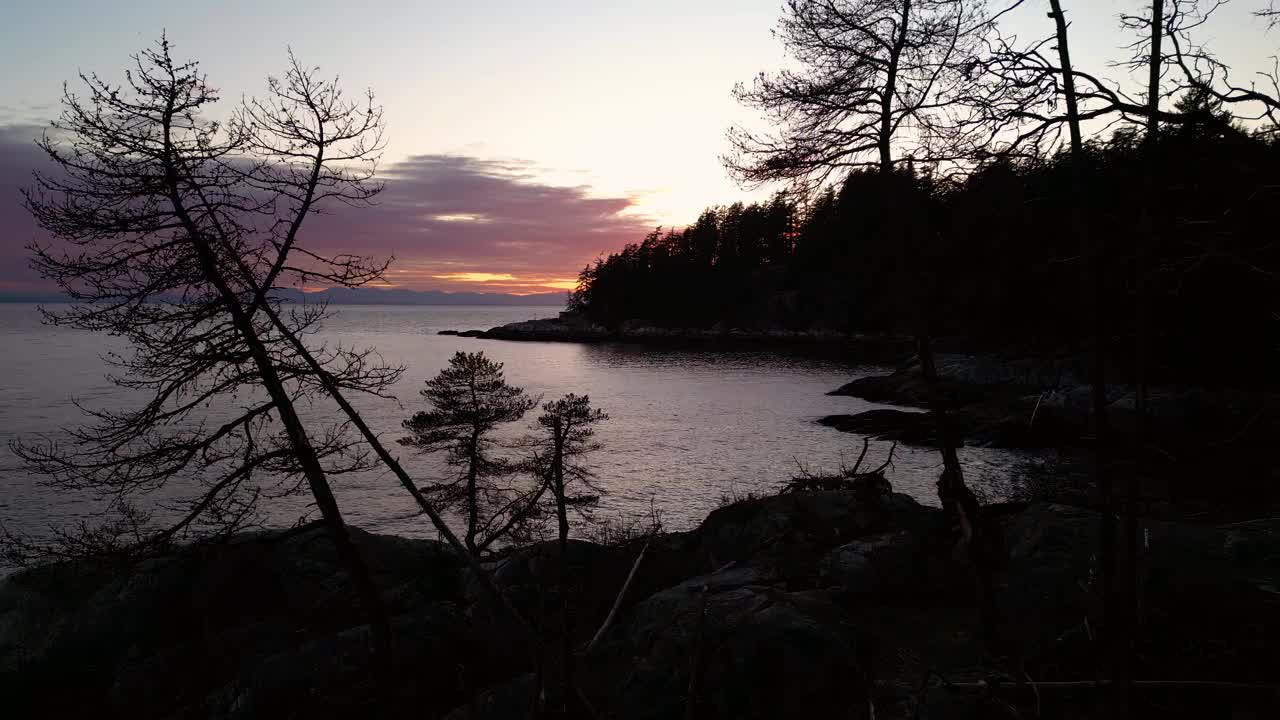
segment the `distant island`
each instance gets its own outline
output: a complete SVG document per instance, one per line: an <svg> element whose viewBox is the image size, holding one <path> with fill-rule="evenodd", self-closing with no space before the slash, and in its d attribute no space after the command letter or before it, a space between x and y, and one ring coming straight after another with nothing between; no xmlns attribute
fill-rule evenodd
<svg viewBox="0 0 1280 720"><path fill-rule="evenodd" d="M564 306L568 296L563 292L540 293L524 295L470 292L448 292L436 290L423 291L394 288L332 288L321 291L305 292L294 289L282 289L276 294L287 302L326 302L345 305L445 305L516 306ZM19 303L58 303L69 302L69 298L61 293L46 291L15 292L0 292L0 302Z"/></svg>

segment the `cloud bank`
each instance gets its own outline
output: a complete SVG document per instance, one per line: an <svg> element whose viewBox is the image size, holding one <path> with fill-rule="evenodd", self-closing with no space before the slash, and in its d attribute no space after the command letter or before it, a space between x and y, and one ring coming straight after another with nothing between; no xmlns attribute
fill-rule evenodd
<svg viewBox="0 0 1280 720"><path fill-rule="evenodd" d="M339 252L395 258L387 277L392 286L422 290L473 291L523 294L565 289L588 261L638 239L649 229L652 221L634 212L634 197L595 197L589 187L548 185L537 178L536 169L527 163L445 154L415 156L386 166L379 176L387 183L374 208L331 207L307 220L301 241L314 252ZM30 185L33 169L47 169L48 163L33 141L40 129L29 125L0 126L0 290L42 290L50 288L26 266L24 246L43 235L21 206L20 188Z"/></svg>

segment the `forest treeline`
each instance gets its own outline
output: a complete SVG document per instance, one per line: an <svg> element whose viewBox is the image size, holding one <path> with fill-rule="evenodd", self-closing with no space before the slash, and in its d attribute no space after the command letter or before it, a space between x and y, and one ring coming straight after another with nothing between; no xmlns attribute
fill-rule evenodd
<svg viewBox="0 0 1280 720"><path fill-rule="evenodd" d="M913 191L901 213L914 230L905 236L923 247L903 248L885 240L876 170L856 171L803 204L779 194L767 202L710 207L684 229L660 229L583 269L569 305L592 320L611 326L633 319L661 326L826 329L856 332L907 332L902 300L909 283L925 290L935 335L962 338L976 346L1070 353L1087 344L1081 246L1069 220L1073 213L1086 213L1105 252L1111 351L1121 356L1132 348L1135 290L1132 282L1144 158L1141 137L1130 127L1086 143L1087 178L1082 199L1072 199L1070 157L1065 153L990 161L956 180L911 173ZM1150 282L1154 372L1242 381L1266 373L1280 341L1274 275L1280 263L1274 230L1280 218L1280 145L1272 135L1246 131L1204 95L1191 94L1175 110L1196 120L1168 125L1154 150L1156 192L1164 209L1154 221Z"/></svg>

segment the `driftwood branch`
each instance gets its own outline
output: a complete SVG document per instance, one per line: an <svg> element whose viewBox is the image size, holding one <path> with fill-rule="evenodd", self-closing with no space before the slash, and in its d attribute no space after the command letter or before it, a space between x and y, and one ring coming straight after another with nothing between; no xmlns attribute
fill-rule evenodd
<svg viewBox="0 0 1280 720"><path fill-rule="evenodd" d="M871 437L869 435L863 437L863 445L860 453L850 473L852 475L856 475L869 449L869 445Z"/></svg>
<svg viewBox="0 0 1280 720"><path fill-rule="evenodd" d="M614 602L609 613L585 649L584 654L589 654L593 652L614 620L646 554L650 541L646 541L637 557Z"/></svg>
<svg viewBox="0 0 1280 720"><path fill-rule="evenodd" d="M1010 688L1026 688L1038 693L1043 691L1104 690L1120 684L1112 680L1046 681L1030 681L1003 683L980 680L971 682L946 682L947 688L993 691ZM1280 693L1280 684L1253 683L1233 681L1197 680L1137 680L1130 683L1133 687L1153 689L1204 689L1238 691L1248 691Z"/></svg>

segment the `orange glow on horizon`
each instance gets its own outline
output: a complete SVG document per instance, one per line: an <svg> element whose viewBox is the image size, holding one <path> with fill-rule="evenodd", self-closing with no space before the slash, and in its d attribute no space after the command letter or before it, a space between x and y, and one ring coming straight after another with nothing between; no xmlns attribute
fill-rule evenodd
<svg viewBox="0 0 1280 720"><path fill-rule="evenodd" d="M478 283L499 282L507 282L516 281L517 279L514 275L507 273L465 272L430 275L433 279L463 282L474 282Z"/></svg>
<svg viewBox="0 0 1280 720"><path fill-rule="evenodd" d="M578 283L576 280L553 280L539 283L541 287L565 290L576 290Z"/></svg>
<svg viewBox="0 0 1280 720"><path fill-rule="evenodd" d="M463 271L442 273L438 270L402 268L390 271L384 282L376 283L377 287L416 290L442 290L447 292L474 291L477 284L483 286L482 291L515 295L523 295L576 290L578 283L576 279L536 274L529 275L504 272Z"/></svg>

